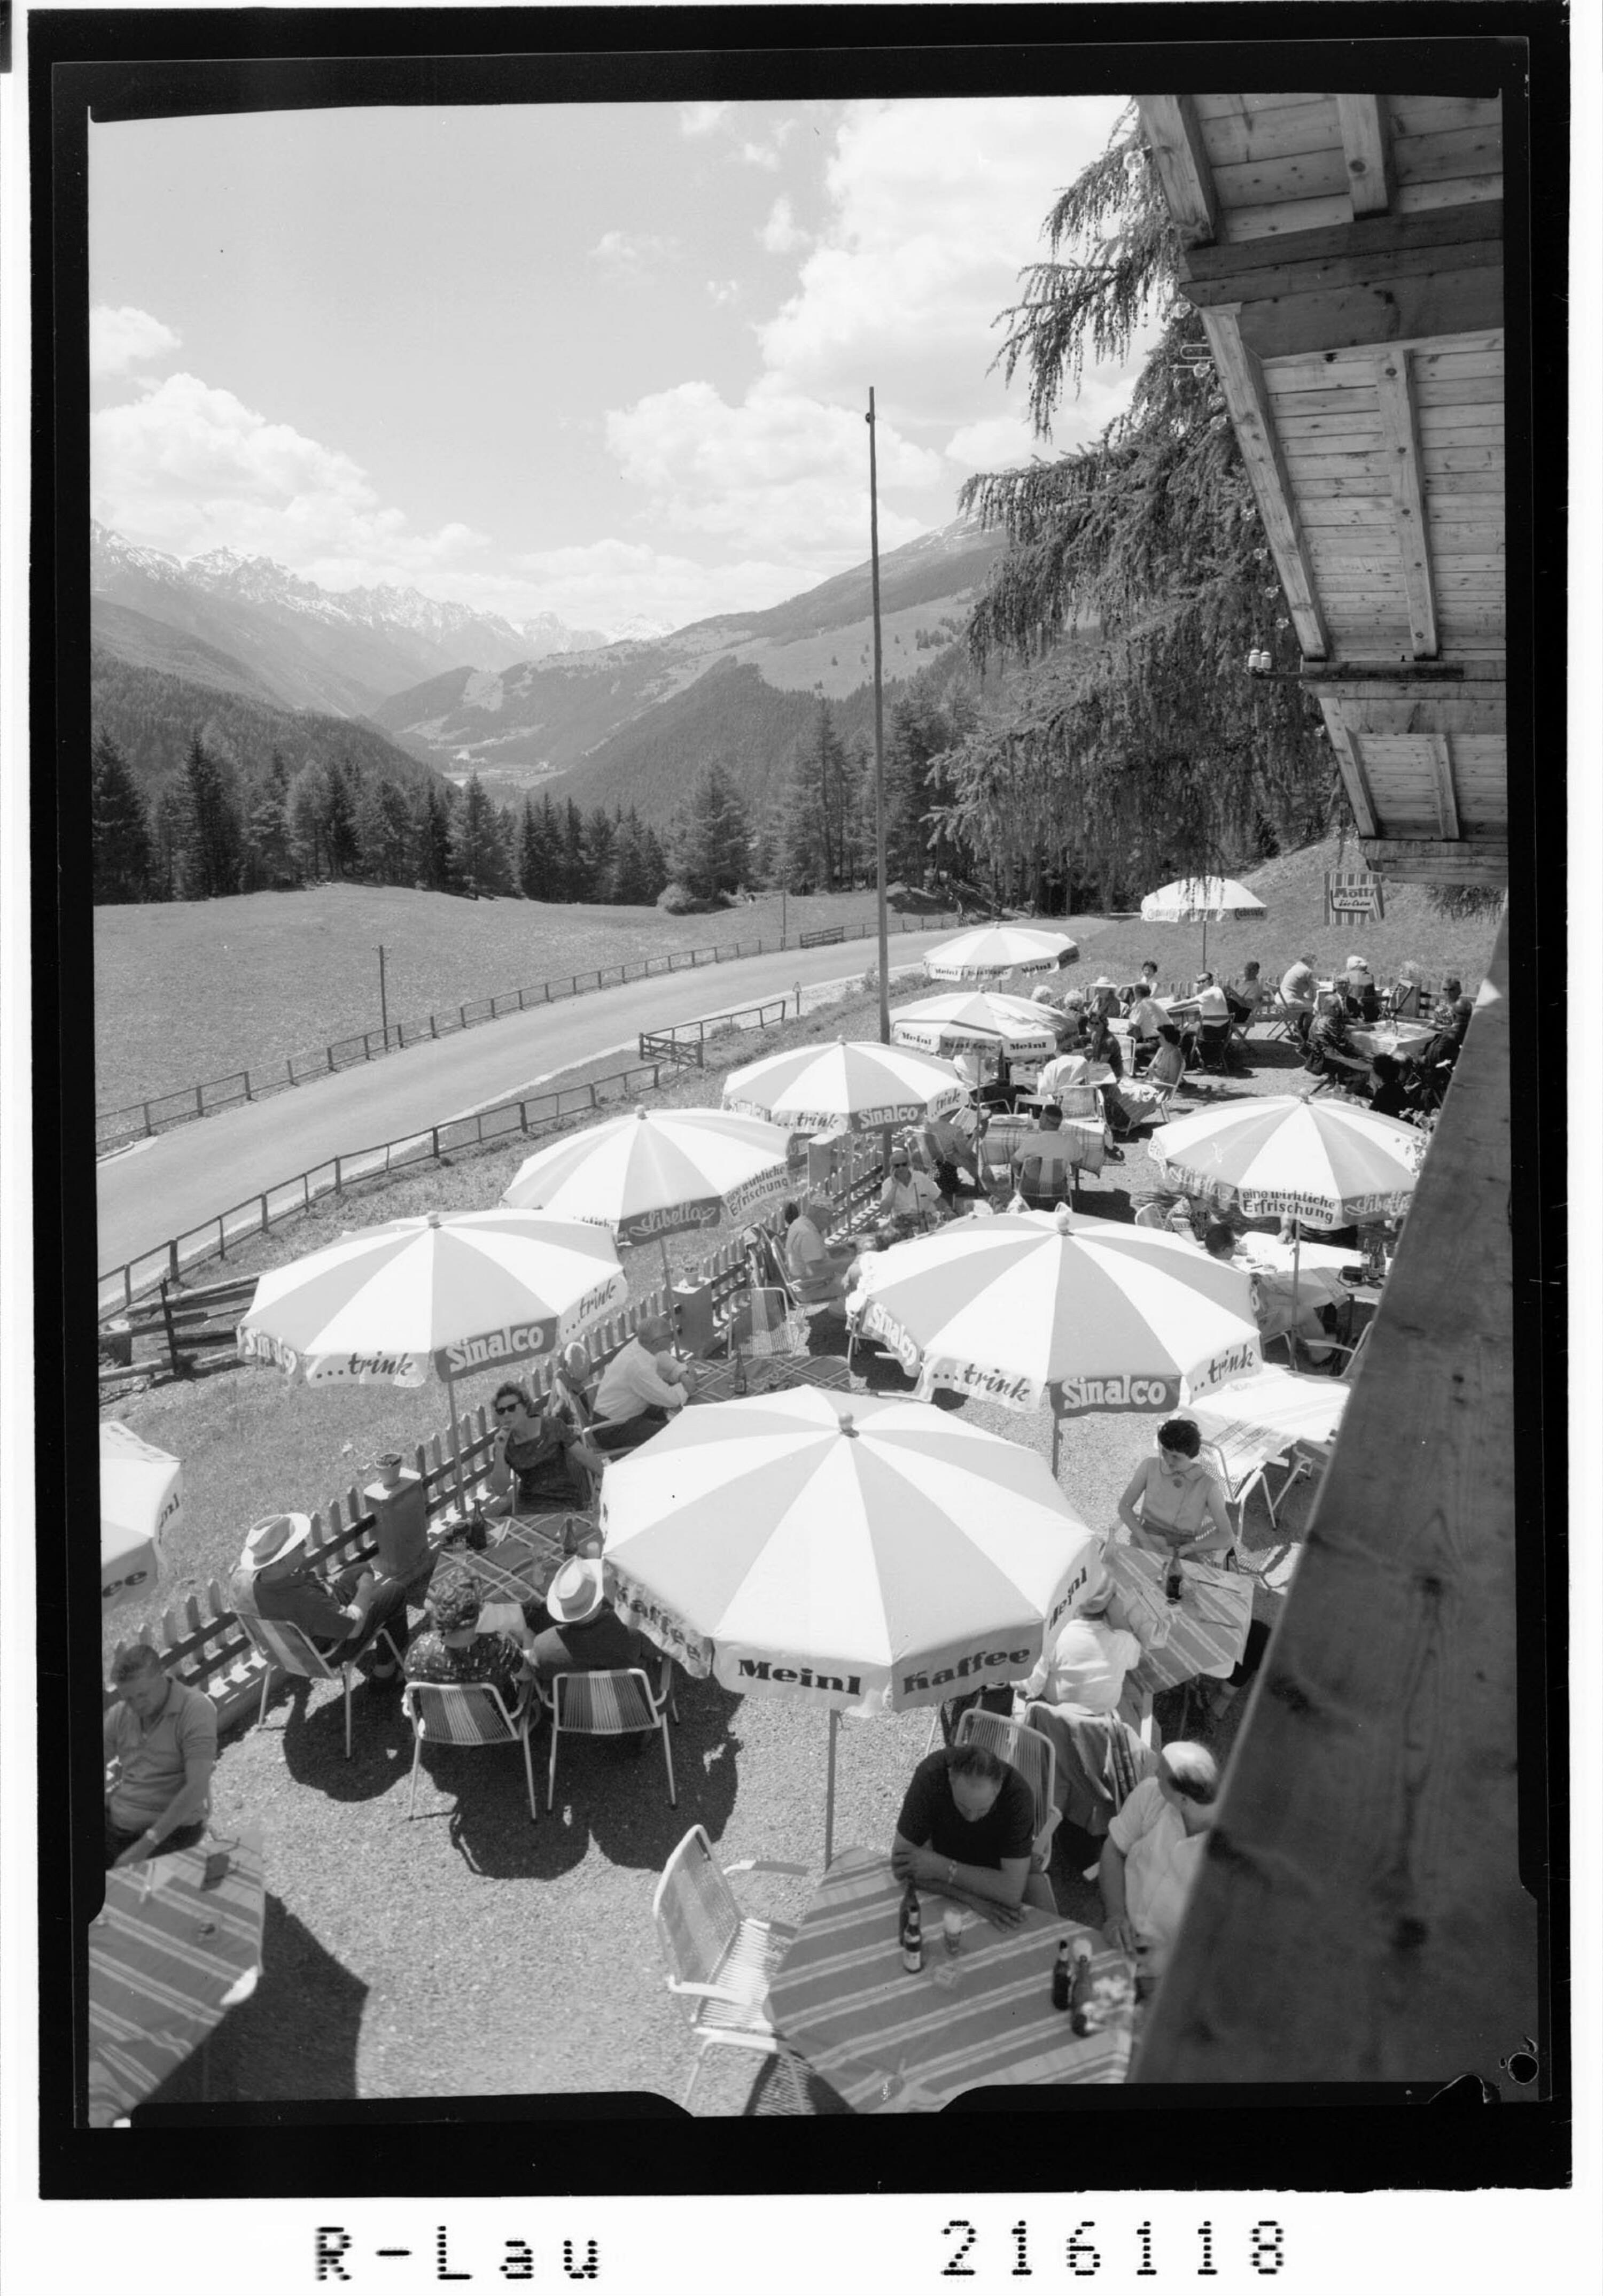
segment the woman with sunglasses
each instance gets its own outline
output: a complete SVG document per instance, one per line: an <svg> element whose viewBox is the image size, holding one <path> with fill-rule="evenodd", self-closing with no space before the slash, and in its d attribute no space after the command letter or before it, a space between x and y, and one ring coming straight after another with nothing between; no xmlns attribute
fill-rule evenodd
<svg viewBox="0 0 1603 2296"><path fill-rule="evenodd" d="M525 1387L506 1380L495 1391L494 1406L498 1438L487 1480L492 1495L484 1512L506 1514L550 1498L588 1498L593 1479L600 1477L604 1462L585 1438L582 1374L568 1357L584 1357L584 1350L576 1345L567 1349L544 1405L537 1409Z"/></svg>

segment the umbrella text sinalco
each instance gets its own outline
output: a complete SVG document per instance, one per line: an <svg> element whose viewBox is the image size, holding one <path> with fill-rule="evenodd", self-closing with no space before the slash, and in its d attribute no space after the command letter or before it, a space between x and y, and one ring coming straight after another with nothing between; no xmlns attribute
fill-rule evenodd
<svg viewBox="0 0 1603 2296"><path fill-rule="evenodd" d="M549 1353L556 1341L557 1327L556 1318L545 1318L527 1323L505 1325L497 1330L456 1341L434 1351L433 1362L439 1377L454 1377L466 1373Z"/></svg>
<svg viewBox="0 0 1603 2296"><path fill-rule="evenodd" d="M918 1370L921 1349L897 1320L888 1314L878 1300L871 1295L863 1312L862 1328L868 1336L882 1340L895 1353L903 1369L912 1377Z"/></svg>
<svg viewBox="0 0 1603 2296"><path fill-rule="evenodd" d="M1076 1377L1049 1384L1048 1391L1054 1411L1061 1417L1081 1413L1118 1411L1147 1411L1174 1408L1179 1398L1179 1379L1147 1378L1119 1374L1105 1378ZM1256 1362L1249 1349L1245 1359Z"/></svg>

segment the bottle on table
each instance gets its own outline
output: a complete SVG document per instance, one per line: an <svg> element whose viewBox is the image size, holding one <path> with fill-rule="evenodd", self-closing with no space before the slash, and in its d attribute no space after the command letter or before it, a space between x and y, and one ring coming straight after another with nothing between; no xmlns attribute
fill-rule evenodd
<svg viewBox="0 0 1603 2296"><path fill-rule="evenodd" d="M915 1889L910 1881L904 1895L900 1923L900 1948L904 1969L911 1974L922 1970L924 1959L920 1913Z"/></svg>
<svg viewBox="0 0 1603 2296"><path fill-rule="evenodd" d="M1051 2004L1054 2010L1066 2011L1069 2009L1071 1992L1071 1970L1069 1941L1067 1938L1060 1940L1051 1975Z"/></svg>
<svg viewBox="0 0 1603 2296"><path fill-rule="evenodd" d="M1178 1549L1172 1549L1166 1568L1164 1584L1165 1600L1172 1605L1180 1603L1182 1586L1181 1561Z"/></svg>
<svg viewBox="0 0 1603 2296"><path fill-rule="evenodd" d="M1092 1984L1090 1950L1084 1939L1076 1940L1068 2002L1072 2029L1076 2037L1084 2037L1089 2029L1086 2013L1092 1997Z"/></svg>

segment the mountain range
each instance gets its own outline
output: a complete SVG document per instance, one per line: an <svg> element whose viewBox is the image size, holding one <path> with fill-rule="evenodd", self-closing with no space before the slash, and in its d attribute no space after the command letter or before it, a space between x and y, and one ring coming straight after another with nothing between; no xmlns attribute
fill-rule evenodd
<svg viewBox="0 0 1603 2296"><path fill-rule="evenodd" d="M720 756L754 800L764 795L822 693L843 705L836 718L845 732L863 719L871 684L871 577L866 562L772 608L716 616L666 634L642 625L625 634L571 629L550 613L521 625L393 587L330 593L271 561L220 549L187 562L134 545L98 523L91 530L91 622L99 693L118 693L125 713L142 680L151 680L141 757L144 775L160 775L157 722L174 725L174 768L187 748L183 694L194 689L194 723L216 713L221 694L239 695L271 717L286 710L359 721L418 763L460 781L475 771L500 801L546 783L585 804L635 803L645 820L667 821L701 757ZM885 685L888 693L952 648L1003 543L964 519L884 554L879 566Z"/></svg>

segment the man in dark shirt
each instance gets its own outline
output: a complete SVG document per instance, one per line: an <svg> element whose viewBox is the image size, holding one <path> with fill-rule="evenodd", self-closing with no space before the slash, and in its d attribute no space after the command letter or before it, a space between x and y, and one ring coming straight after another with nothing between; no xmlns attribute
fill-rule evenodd
<svg viewBox="0 0 1603 2296"><path fill-rule="evenodd" d="M544 1607L548 1624L535 1633L528 1652L543 1688L559 1673L613 1670L640 1665L643 1641L637 1631L626 1626L605 1600L602 1565L595 1556L580 1554L571 1557L560 1568L547 1592Z"/></svg>
<svg viewBox="0 0 1603 2296"><path fill-rule="evenodd" d="M1307 1042L1307 1065L1316 1075L1335 1079L1354 1092L1365 1090L1370 1062L1354 1053L1348 1041L1342 994L1335 991L1321 994Z"/></svg>
<svg viewBox="0 0 1603 2296"><path fill-rule="evenodd" d="M1021 1775L986 1747L966 1742L929 1754L914 1770L897 1822L890 1859L897 1878L979 1911L998 1927L1018 1926L1032 1878L1030 1867L1035 1825L1032 1795ZM1035 1896L1051 1893L1041 1875Z"/></svg>
<svg viewBox="0 0 1603 2296"><path fill-rule="evenodd" d="M323 1655L339 1663L357 1656L383 1632L402 1652L408 1637L407 1603L422 1603L434 1565L433 1558L411 1579L399 1583L364 1565L351 1565L328 1582L315 1570L306 1551L311 1520L303 1513L290 1513L263 1519L251 1528L230 1587L235 1611L295 1625L309 1637ZM385 1652L372 1668L370 1679L377 1685L399 1683L401 1669Z"/></svg>

